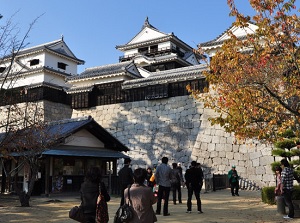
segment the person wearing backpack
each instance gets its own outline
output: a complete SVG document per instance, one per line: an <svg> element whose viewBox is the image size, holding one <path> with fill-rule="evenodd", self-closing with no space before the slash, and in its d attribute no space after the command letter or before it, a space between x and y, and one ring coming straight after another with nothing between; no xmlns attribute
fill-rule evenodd
<svg viewBox="0 0 300 223"><path fill-rule="evenodd" d="M125 189L124 194L125 203L129 203L129 204L133 209L133 218L128 222L131 223L153 223L157 221L157 217L156 216L152 205L156 203L158 201L157 200L151 188L145 185L144 182L146 178L147 174L146 170L142 168L139 168L134 171L133 175L134 179L134 182L131 187ZM130 194L130 199L128 199L128 189Z"/></svg>

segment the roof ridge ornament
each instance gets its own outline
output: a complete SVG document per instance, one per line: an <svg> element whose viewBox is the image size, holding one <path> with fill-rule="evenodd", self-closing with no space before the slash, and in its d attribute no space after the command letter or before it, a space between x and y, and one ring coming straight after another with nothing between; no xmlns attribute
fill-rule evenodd
<svg viewBox="0 0 300 223"><path fill-rule="evenodd" d="M154 29L158 30L156 29L158 28L156 28L149 23L149 21L148 16L147 16L143 25L142 28L143 29L146 27Z"/></svg>

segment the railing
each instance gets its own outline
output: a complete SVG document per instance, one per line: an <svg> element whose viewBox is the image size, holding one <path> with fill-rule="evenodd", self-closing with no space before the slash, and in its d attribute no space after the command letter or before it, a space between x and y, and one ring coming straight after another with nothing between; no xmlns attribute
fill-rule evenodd
<svg viewBox="0 0 300 223"><path fill-rule="evenodd" d="M123 62L131 60L134 57L138 55L144 55L149 57L153 57L159 55L174 53L176 53L178 56L183 57L184 55L184 53L177 49L173 47L162 47L164 48L155 49L151 49L148 51L143 51L138 53L130 54L129 54L125 56L120 56L119 58L119 62Z"/></svg>
<svg viewBox="0 0 300 223"><path fill-rule="evenodd" d="M214 191L229 188L230 186L228 176L227 174L213 174L213 176L212 178L208 178L204 180L205 186L205 190L206 192L210 191ZM259 190L262 189L253 182L248 179L240 177L239 182L239 186L241 190Z"/></svg>
<svg viewBox="0 0 300 223"><path fill-rule="evenodd" d="M249 180L250 179L245 179L241 177L240 177L239 181L239 185L240 189L245 190L258 190L262 189L260 187L256 185L256 183Z"/></svg>
<svg viewBox="0 0 300 223"><path fill-rule="evenodd" d="M229 183L228 176L227 174L213 174L213 191L224 189L225 189L229 187Z"/></svg>

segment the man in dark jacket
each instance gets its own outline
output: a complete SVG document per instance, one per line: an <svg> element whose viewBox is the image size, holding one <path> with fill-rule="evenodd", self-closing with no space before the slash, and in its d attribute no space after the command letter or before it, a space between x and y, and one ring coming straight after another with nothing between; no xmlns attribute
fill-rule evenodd
<svg viewBox="0 0 300 223"><path fill-rule="evenodd" d="M131 168L129 166L131 162L131 159L129 158L125 158L124 162L124 166L118 173L120 183L121 187L121 200L120 205L121 207L124 203L124 191L128 186L129 185L133 184L133 172Z"/></svg>
<svg viewBox="0 0 300 223"><path fill-rule="evenodd" d="M191 163L191 167L190 168L186 170L185 176L186 184L188 191L187 209L187 213L191 213L192 207L192 201L191 203L193 193L194 193L197 201L197 209L199 214L203 213L202 211L200 195L201 187L202 187L203 177L202 171L201 171L197 168L196 167L196 161L192 161Z"/></svg>

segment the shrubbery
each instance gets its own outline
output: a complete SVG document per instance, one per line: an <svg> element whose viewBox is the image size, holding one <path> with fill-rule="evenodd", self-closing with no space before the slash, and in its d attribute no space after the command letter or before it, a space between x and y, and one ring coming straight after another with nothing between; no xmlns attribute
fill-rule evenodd
<svg viewBox="0 0 300 223"><path fill-rule="evenodd" d="M262 200L265 203L273 205L276 204L274 191L275 187L274 186L272 187L264 187L261 192ZM300 200L300 186L298 185L293 187L295 188L294 189L292 199L295 200Z"/></svg>

